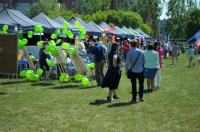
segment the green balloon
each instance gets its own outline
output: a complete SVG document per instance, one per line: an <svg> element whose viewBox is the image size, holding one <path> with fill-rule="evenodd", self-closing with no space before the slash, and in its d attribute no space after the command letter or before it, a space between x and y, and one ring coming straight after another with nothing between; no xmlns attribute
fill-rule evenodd
<svg viewBox="0 0 200 132"><path fill-rule="evenodd" d="M58 35L60 34L60 29L56 29L55 34Z"/></svg>
<svg viewBox="0 0 200 132"><path fill-rule="evenodd" d="M28 80L32 80L32 78L34 75L33 71L31 70L27 70L26 75L26 77Z"/></svg>
<svg viewBox="0 0 200 132"><path fill-rule="evenodd" d="M25 46L28 42L28 40L26 39L22 39L22 42Z"/></svg>
<svg viewBox="0 0 200 132"><path fill-rule="evenodd" d="M63 32L61 33L66 35L68 31L67 29L63 29L62 31Z"/></svg>
<svg viewBox="0 0 200 132"><path fill-rule="evenodd" d="M63 50L66 50L70 48L72 46L68 43L62 43L61 47L62 47Z"/></svg>
<svg viewBox="0 0 200 132"><path fill-rule="evenodd" d="M32 38L33 37L33 33L34 32L30 31L28 33L28 38Z"/></svg>
<svg viewBox="0 0 200 132"><path fill-rule="evenodd" d="M37 44L37 46L42 47L43 45L43 41L38 41Z"/></svg>
<svg viewBox="0 0 200 132"><path fill-rule="evenodd" d="M60 81L64 81L65 75L66 74L62 73L59 78Z"/></svg>
<svg viewBox="0 0 200 132"><path fill-rule="evenodd" d="M45 49L45 52L50 52L50 47L48 45Z"/></svg>
<svg viewBox="0 0 200 132"><path fill-rule="evenodd" d="M33 75L31 78L31 80L37 82L35 81L39 81L39 75Z"/></svg>
<svg viewBox="0 0 200 132"><path fill-rule="evenodd" d="M87 70L90 70L90 64L87 64L86 66Z"/></svg>
<svg viewBox="0 0 200 132"><path fill-rule="evenodd" d="M71 47L71 49L70 47L68 51L70 55L74 55L76 52L75 48Z"/></svg>
<svg viewBox="0 0 200 132"><path fill-rule="evenodd" d="M8 25L3 25L2 30L4 31L2 32L7 32L8 28Z"/></svg>
<svg viewBox="0 0 200 132"><path fill-rule="evenodd" d="M22 44L22 40L20 39L18 39L18 45L21 44Z"/></svg>
<svg viewBox="0 0 200 132"><path fill-rule="evenodd" d="M90 68L93 69L95 68L95 63L90 63Z"/></svg>
<svg viewBox="0 0 200 132"><path fill-rule="evenodd" d="M25 45L23 43L19 43L18 45L19 49L24 49Z"/></svg>
<svg viewBox="0 0 200 132"><path fill-rule="evenodd" d="M38 69L36 73L39 77L40 76L43 74L43 70L42 69Z"/></svg>
<svg viewBox="0 0 200 132"><path fill-rule="evenodd" d="M63 40L59 39L56 41L56 44L62 43L60 42Z"/></svg>
<svg viewBox="0 0 200 132"><path fill-rule="evenodd" d="M81 25L79 21L75 21L74 24L76 27L82 26Z"/></svg>
<svg viewBox="0 0 200 132"><path fill-rule="evenodd" d="M35 32L40 33L41 27L41 26L38 22L34 27Z"/></svg>
<svg viewBox="0 0 200 132"><path fill-rule="evenodd" d="M26 70L24 70L20 72L20 77L26 77Z"/></svg>
<svg viewBox="0 0 200 132"><path fill-rule="evenodd" d="M55 34L51 34L51 39L56 39L57 37L57 35Z"/></svg>
<svg viewBox="0 0 200 132"><path fill-rule="evenodd" d="M67 36L71 39L75 38L74 37L74 36L75 35L71 34Z"/></svg>
<svg viewBox="0 0 200 132"><path fill-rule="evenodd" d="M55 45L55 41L53 40L52 39L49 43L49 45Z"/></svg>
<svg viewBox="0 0 200 132"><path fill-rule="evenodd" d="M83 76L79 74L75 74L74 78L76 82L77 81L81 81Z"/></svg>
<svg viewBox="0 0 200 132"><path fill-rule="evenodd" d="M88 78L84 77L82 79L82 85L84 86L88 86L89 84L90 83Z"/></svg>
<svg viewBox="0 0 200 132"><path fill-rule="evenodd" d="M69 22L65 22L63 25L63 28L67 29L69 24L67 23Z"/></svg>
<svg viewBox="0 0 200 132"><path fill-rule="evenodd" d="M44 30L41 26L39 29L39 33L43 33L44 31Z"/></svg>
<svg viewBox="0 0 200 132"><path fill-rule="evenodd" d="M31 55L29 57L30 60L35 60L35 56Z"/></svg>
<svg viewBox="0 0 200 132"><path fill-rule="evenodd" d="M71 81L70 80L70 79L69 75L65 75L64 80L62 81L67 82Z"/></svg>

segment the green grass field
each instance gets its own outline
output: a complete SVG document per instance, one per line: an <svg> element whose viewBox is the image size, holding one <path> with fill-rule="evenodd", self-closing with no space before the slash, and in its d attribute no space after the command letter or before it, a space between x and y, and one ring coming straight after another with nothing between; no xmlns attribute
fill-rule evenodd
<svg viewBox="0 0 200 132"><path fill-rule="evenodd" d="M200 131L200 64L196 63L195 67L187 68L188 60L185 55L181 55L179 65L170 65L170 60L165 60L165 66L162 70L162 77L161 88L151 93L144 93L144 103L139 102L133 105L128 104L131 98L131 83L126 77L123 70L123 74L118 91L120 98L119 100L114 100L111 104L105 101L108 89L102 89L99 87L81 87L80 83L61 83L57 81L44 81L33 83L22 79L16 80L0 79L0 132L38 132L42 131L47 132L130 132L145 131L149 132L160 131L162 132L167 131ZM19 92L16 94L6 94L5 92L15 91L16 87Z"/></svg>

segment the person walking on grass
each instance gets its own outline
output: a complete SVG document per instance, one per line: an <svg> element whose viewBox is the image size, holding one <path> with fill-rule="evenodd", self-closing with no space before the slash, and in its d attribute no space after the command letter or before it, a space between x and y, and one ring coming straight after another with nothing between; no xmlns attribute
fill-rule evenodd
<svg viewBox="0 0 200 132"><path fill-rule="evenodd" d="M109 64L108 69L105 76L102 84L102 88L107 87L109 88L109 92L107 98L107 100L111 102L114 99L119 99L119 97L117 95L116 91L118 88L121 76L121 65L120 61L121 63L120 57L118 51L119 53L119 44L115 43L113 43L111 49L110 53L108 55L108 60Z"/></svg>
<svg viewBox="0 0 200 132"><path fill-rule="evenodd" d="M178 50L178 46L176 42L175 41L172 47L172 65L174 64L174 60L175 58L177 65L178 63L178 58L179 54Z"/></svg>
<svg viewBox="0 0 200 132"><path fill-rule="evenodd" d="M154 50L158 52L159 58L159 60L160 68L158 68L155 78L155 86L156 88L160 88L161 74L161 69L163 66L163 61L164 53L162 48L161 47L160 42L155 42L154 45Z"/></svg>
<svg viewBox="0 0 200 132"><path fill-rule="evenodd" d="M104 52L105 53L104 49L99 43L98 44L96 39L93 39L91 43L92 48L91 50L91 54L94 54L95 62L95 74L97 85L97 86L101 86L102 84L102 83L104 76L103 70L104 66L105 58Z"/></svg>
<svg viewBox="0 0 200 132"><path fill-rule="evenodd" d="M126 75L128 75L127 73L130 68L131 72L131 76L130 78L132 86L132 98L130 102L132 104L136 103L137 91L136 84L136 80L139 80L139 100L143 102L144 101L143 97L144 83L144 69L143 65L145 62L144 54L143 51L138 48L137 47L137 42L138 41L134 40L130 42L131 46L131 48L127 54L126 61Z"/></svg>
<svg viewBox="0 0 200 132"><path fill-rule="evenodd" d="M153 45L149 44L151 45L148 45L147 51L144 52L145 59L145 63L144 65L146 73L147 83L148 91L151 92L153 91L154 85L154 81L158 68L160 68L159 60L159 56L157 51L154 51L154 49Z"/></svg>
<svg viewBox="0 0 200 132"><path fill-rule="evenodd" d="M193 60L195 53L195 52L191 45L190 45L188 50L189 60L189 66L187 67L191 67L191 66L193 62L193 67L195 63L194 64Z"/></svg>

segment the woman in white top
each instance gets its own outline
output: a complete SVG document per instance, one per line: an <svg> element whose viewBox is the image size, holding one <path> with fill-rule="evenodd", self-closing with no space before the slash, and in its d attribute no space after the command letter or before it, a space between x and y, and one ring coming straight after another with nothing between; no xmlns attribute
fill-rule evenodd
<svg viewBox="0 0 200 132"><path fill-rule="evenodd" d="M148 45L148 47L147 51L144 52L145 59L145 63L144 65L146 73L145 76L147 79L147 83L148 91L151 92L153 91L154 85L154 81L156 73L158 68L160 68L159 61L159 56L157 51L154 51L153 45Z"/></svg>

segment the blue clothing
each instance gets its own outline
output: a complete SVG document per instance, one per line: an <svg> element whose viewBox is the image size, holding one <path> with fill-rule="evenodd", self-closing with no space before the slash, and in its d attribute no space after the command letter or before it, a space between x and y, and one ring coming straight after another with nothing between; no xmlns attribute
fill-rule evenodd
<svg viewBox="0 0 200 132"><path fill-rule="evenodd" d="M160 68L159 60L159 56L157 51L149 50L148 50L144 52L145 60L146 62L144 66L146 67L144 68Z"/></svg>
<svg viewBox="0 0 200 132"><path fill-rule="evenodd" d="M95 62L97 62L101 61L105 59L105 54L104 56L105 51L103 47L99 44L96 44L92 49L91 53L94 54L95 58Z"/></svg>
<svg viewBox="0 0 200 132"><path fill-rule="evenodd" d="M195 53L193 48L189 48L188 51L189 57L194 57Z"/></svg>
<svg viewBox="0 0 200 132"><path fill-rule="evenodd" d="M144 54L143 51L135 47L134 47L130 49L127 54L126 61L126 71L133 66L134 63L137 58L138 54L139 55L138 59L134 66L131 70L132 72L139 73L143 72L144 68L144 66L143 66L145 62ZM140 52L140 56L139 54Z"/></svg>

